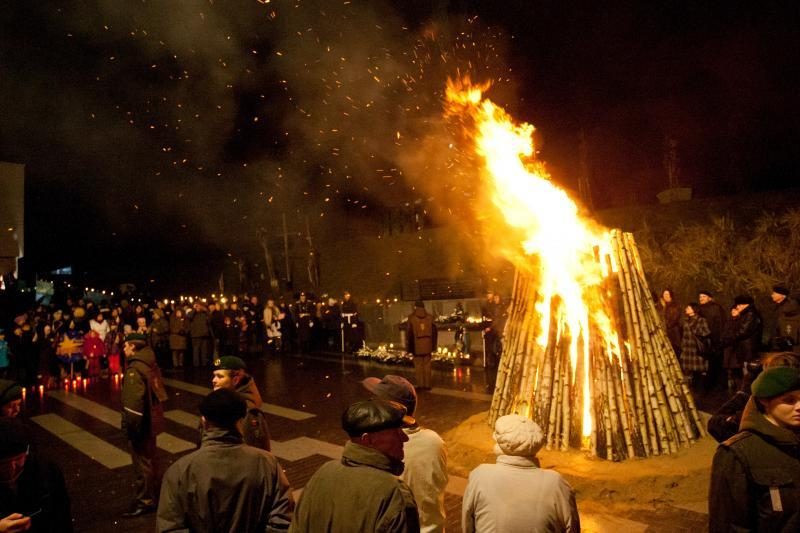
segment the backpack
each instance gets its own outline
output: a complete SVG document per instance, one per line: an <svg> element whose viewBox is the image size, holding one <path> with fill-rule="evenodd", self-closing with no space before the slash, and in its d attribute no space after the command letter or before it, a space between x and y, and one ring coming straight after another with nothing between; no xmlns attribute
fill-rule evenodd
<svg viewBox="0 0 800 533"><path fill-rule="evenodd" d="M253 408L248 410L244 422L243 440L248 445L268 451L271 449L270 442L270 436L265 414L261 410Z"/></svg>

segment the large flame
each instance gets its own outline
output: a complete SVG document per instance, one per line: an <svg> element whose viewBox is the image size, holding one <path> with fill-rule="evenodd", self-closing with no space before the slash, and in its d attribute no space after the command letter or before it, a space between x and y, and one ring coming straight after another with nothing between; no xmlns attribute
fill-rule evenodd
<svg viewBox="0 0 800 533"><path fill-rule="evenodd" d="M558 335L569 335L570 355L573 383L580 359L585 370L582 374L582 431L584 438L591 434L593 420L591 405L590 321L605 343L604 352L610 357L619 352L618 338L608 314L599 299L599 285L608 274L606 262L597 258L607 256L611 246L609 233L580 217L578 207L568 194L553 183L543 164L536 160L533 138L534 127L526 123L516 123L506 112L483 95L488 85L475 86L466 79L448 80L447 93L448 114L468 117L467 132L474 139L476 153L481 157L492 200L512 234L519 236L517 247L505 251L516 267L533 271L539 281L536 306L540 319L537 341L543 348L547 345L551 319L556 318ZM551 318L551 310L558 314Z"/></svg>

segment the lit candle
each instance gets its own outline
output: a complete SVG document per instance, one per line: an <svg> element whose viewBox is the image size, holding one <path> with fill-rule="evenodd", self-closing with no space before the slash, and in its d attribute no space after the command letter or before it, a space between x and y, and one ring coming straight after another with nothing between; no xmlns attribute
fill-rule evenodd
<svg viewBox="0 0 800 533"><path fill-rule="evenodd" d="M26 397L26 387L23 387L22 390L22 400L25 401Z"/></svg>
<svg viewBox="0 0 800 533"><path fill-rule="evenodd" d="M39 394L42 395L44 394L44 385L39 385Z"/></svg>

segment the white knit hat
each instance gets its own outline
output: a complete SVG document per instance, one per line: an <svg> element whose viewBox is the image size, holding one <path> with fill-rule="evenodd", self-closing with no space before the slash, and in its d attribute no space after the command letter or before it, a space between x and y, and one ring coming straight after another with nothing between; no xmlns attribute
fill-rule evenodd
<svg viewBox="0 0 800 533"><path fill-rule="evenodd" d="M540 426L530 419L517 414L510 414L497 419L493 436L498 448L504 455L531 457L535 456L544 444L545 436Z"/></svg>

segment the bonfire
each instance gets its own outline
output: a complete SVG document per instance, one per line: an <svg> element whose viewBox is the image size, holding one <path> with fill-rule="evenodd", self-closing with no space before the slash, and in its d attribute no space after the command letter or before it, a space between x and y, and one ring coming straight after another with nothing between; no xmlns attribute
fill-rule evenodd
<svg viewBox="0 0 800 533"><path fill-rule="evenodd" d="M498 417L512 412L526 415L540 424L547 436L547 448L582 448L594 455L614 460L672 453L704 435L704 429L693 400L661 322L639 258L633 235L601 227L583 215L575 201L552 181L543 163L536 158L532 124L518 123L484 95L488 86L471 85L467 79L450 80L447 89L447 115L459 119L481 162L481 179L496 209L494 232L501 243L501 252L516 268L510 312L489 420L491 425Z"/></svg>

